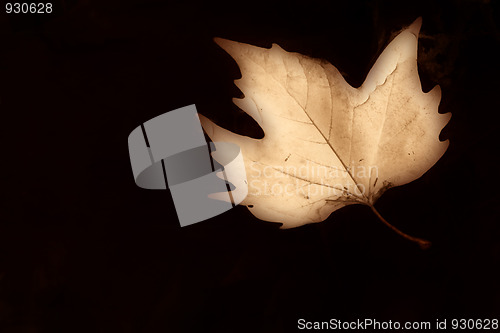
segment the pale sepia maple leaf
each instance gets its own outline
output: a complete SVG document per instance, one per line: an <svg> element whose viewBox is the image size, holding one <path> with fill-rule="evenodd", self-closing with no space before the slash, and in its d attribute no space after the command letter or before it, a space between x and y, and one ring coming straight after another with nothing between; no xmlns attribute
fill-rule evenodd
<svg viewBox="0 0 500 333"><path fill-rule="evenodd" d="M438 85L426 94L422 90L417 68L417 42L421 19L417 20L392 40L382 53L359 88L350 86L335 67L327 62L284 50L275 44L269 49L217 38L217 43L234 58L240 68L242 77L234 82L244 95L244 99L233 99L234 103L256 120L266 134L260 140L233 133L218 126L208 119L200 115L203 127L211 140L232 142L241 146L248 182L248 195L243 202L256 217L265 221L280 222L287 228L325 220L333 211L351 204L364 204L370 206L383 221L397 231L380 216L373 206L376 200L389 188L406 184L420 177L438 161L447 149L449 142L439 140L440 132L450 119L452 113L438 114L441 92Z"/></svg>

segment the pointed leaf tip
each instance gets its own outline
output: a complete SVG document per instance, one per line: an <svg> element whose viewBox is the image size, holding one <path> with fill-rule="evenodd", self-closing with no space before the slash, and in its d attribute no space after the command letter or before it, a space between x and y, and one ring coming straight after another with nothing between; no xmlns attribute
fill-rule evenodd
<svg viewBox="0 0 500 333"><path fill-rule="evenodd" d="M229 53L229 49L233 49L241 45L248 45L246 44L245 44L227 39L218 37L213 38L213 39L216 44L227 52Z"/></svg>
<svg viewBox="0 0 500 333"><path fill-rule="evenodd" d="M213 40L216 44L222 47L221 44L223 44L226 40L226 39L218 37L214 37Z"/></svg>
<svg viewBox="0 0 500 333"><path fill-rule="evenodd" d="M419 33L422 23L422 17L418 17L407 29L408 31L412 33L417 37L418 37Z"/></svg>

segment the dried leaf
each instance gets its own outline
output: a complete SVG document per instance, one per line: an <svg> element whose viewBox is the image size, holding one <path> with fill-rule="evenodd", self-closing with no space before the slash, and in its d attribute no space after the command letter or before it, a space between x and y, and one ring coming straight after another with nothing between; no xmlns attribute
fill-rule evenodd
<svg viewBox="0 0 500 333"><path fill-rule="evenodd" d="M256 217L265 221L282 222L286 228L324 220L334 211L349 204L366 204L373 208L373 204L387 189L408 183L420 177L436 163L447 149L449 141L439 141L439 133L448 122L452 114L438 114L441 93L439 85L426 94L422 90L417 70L417 41L421 22L419 18L409 27L401 32L384 50L368 74L364 83L358 88L351 87L334 66L327 62L284 50L275 44L269 49L217 38L217 43L235 59L241 70L242 78L234 82L245 95L244 99L233 99L234 103L255 119L266 134L261 140L235 134L216 125L205 117L200 116L204 129L213 141L228 141L238 144L242 149L249 186L247 198L243 202Z"/></svg>

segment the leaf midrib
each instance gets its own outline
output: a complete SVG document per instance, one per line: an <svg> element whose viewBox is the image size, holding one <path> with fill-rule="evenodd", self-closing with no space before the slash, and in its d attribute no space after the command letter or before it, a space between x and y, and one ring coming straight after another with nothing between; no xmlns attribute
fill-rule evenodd
<svg viewBox="0 0 500 333"><path fill-rule="evenodd" d="M354 178L349 170L332 145L313 120L303 107L300 104L295 97L291 95L287 88L280 82L266 71L266 69L260 64L244 54L244 56L258 66L261 67L266 75L270 77L282 87L287 93L303 111L306 115L312 124L317 130L321 135L332 151L337 157L345 171L359 190L359 185ZM363 197L361 198L357 195L353 193L347 192L353 196L358 198L367 204L369 204L368 199L364 193L360 190ZM307 106L309 89L309 81L307 75L305 75L307 83L307 88L306 101L305 105ZM304 68L302 64L301 64L304 74L305 74ZM286 68L282 58L281 59L284 67ZM301 62L300 57L297 61Z"/></svg>

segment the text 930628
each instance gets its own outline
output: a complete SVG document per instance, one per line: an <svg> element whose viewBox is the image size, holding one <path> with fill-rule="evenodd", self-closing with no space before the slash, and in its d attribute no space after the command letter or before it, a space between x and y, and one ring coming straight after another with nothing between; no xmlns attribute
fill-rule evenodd
<svg viewBox="0 0 500 333"><path fill-rule="evenodd" d="M34 3L22 3L17 2L13 3L6 3L5 8L7 14L48 14L52 13L53 9L52 3L41 3L43 2L38 3L32 2Z"/></svg>

